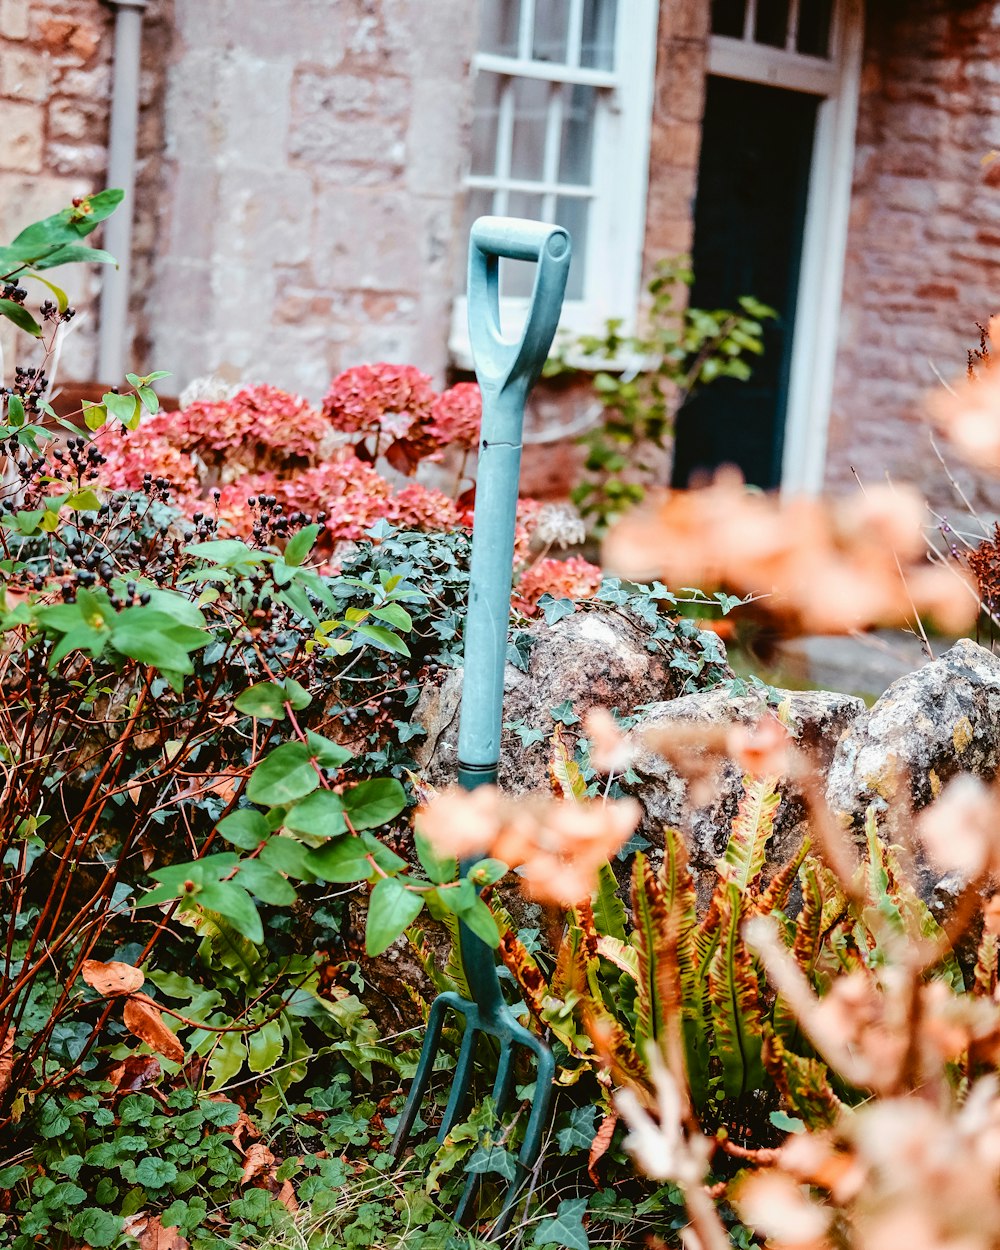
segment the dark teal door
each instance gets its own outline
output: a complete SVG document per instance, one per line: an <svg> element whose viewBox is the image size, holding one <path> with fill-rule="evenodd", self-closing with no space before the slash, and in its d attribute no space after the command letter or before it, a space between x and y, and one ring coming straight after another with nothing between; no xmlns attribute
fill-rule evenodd
<svg viewBox="0 0 1000 1250"><path fill-rule="evenodd" d="M797 92L729 79L709 77L695 212L692 306L703 308L733 307L739 295L751 295L778 310L780 318L765 329L765 354L755 363L751 381L720 380L707 387L679 413L672 485L687 486L726 464L739 466L748 482L768 489L779 485L795 305L818 97Z"/></svg>

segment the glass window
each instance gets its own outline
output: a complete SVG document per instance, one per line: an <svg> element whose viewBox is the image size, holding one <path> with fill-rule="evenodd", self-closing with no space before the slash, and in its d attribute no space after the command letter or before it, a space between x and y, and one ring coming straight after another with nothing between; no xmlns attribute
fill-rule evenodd
<svg viewBox="0 0 1000 1250"><path fill-rule="evenodd" d="M833 4L832 0L800 0L797 41L797 50L802 54L828 58L830 54L830 36Z"/></svg>
<svg viewBox="0 0 1000 1250"><path fill-rule="evenodd" d="M778 48L785 48L788 34L789 16L789 0L757 0L757 6L755 39L757 43ZM809 0L805 0L808 7Z"/></svg>
<svg viewBox="0 0 1000 1250"><path fill-rule="evenodd" d="M615 26L617 11L617 0L584 0L580 49L580 66L611 71L614 67Z"/></svg>
<svg viewBox="0 0 1000 1250"><path fill-rule="evenodd" d="M742 38L744 33L745 13L745 0L713 0L711 14L711 28L713 34L737 38Z"/></svg>

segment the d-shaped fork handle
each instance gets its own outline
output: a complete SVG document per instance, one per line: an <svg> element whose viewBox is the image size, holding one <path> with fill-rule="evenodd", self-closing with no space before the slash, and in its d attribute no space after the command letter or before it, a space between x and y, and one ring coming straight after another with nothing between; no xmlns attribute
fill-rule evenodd
<svg viewBox="0 0 1000 1250"><path fill-rule="evenodd" d="M570 237L563 227L514 218L482 217L473 224L470 241L468 288L469 329L475 367L483 399L468 607L465 631L463 691L459 731L459 783L468 788L495 781L499 756L503 691L524 410L528 391L541 372L558 325L571 257ZM500 325L499 262L502 257L538 263L528 314L519 340L504 339Z"/></svg>

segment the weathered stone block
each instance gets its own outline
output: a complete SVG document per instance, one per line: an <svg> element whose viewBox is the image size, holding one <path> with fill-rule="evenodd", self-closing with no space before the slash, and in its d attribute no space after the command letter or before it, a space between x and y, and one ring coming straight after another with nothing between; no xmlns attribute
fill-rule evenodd
<svg viewBox="0 0 1000 1250"><path fill-rule="evenodd" d="M0 35L7 39L18 40L27 39L29 32L29 0L0 0Z"/></svg>
<svg viewBox="0 0 1000 1250"><path fill-rule="evenodd" d="M45 99L48 89L49 72L47 59L32 51L15 48L0 51L0 93L13 99L35 102L39 102Z"/></svg>
<svg viewBox="0 0 1000 1250"><path fill-rule="evenodd" d="M43 112L38 106L27 103L8 102L4 106L3 124L0 128L0 169L13 170L35 173L42 171L43 134Z"/></svg>

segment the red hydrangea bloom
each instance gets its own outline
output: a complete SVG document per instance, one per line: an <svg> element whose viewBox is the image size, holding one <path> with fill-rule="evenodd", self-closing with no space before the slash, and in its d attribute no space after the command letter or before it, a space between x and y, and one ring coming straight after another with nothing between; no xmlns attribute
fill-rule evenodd
<svg viewBox="0 0 1000 1250"><path fill-rule="evenodd" d="M580 557L575 556L564 560L548 558L539 561L522 575L517 584L517 593L524 604L535 605L540 597L547 593L556 598L585 599L593 596L600 587L603 574L599 567Z"/></svg>
<svg viewBox="0 0 1000 1250"><path fill-rule="evenodd" d="M466 523L454 500L436 489L426 487L417 481L400 490L389 502L385 515L390 523L402 529L414 529L434 531L456 529Z"/></svg>
<svg viewBox="0 0 1000 1250"><path fill-rule="evenodd" d="M287 511L300 511L312 514L326 512L325 528L330 541L358 541L366 530L387 514L392 490L390 483L368 464L361 461L350 452L343 452L335 458L282 480L274 492Z"/></svg>
<svg viewBox="0 0 1000 1250"><path fill-rule="evenodd" d="M184 497L196 497L200 488L200 478L196 463L176 438L174 417L178 414L162 412L143 421L133 432L107 425L99 437L98 445L107 462L101 468L101 484L108 489L141 491L145 474L149 473L153 479L164 478L171 483L175 502L182 503Z"/></svg>
<svg viewBox="0 0 1000 1250"><path fill-rule="evenodd" d="M514 557L515 566L524 563L530 558L532 533L537 514L543 506L542 502L527 496L518 499L516 513Z"/></svg>
<svg viewBox="0 0 1000 1250"><path fill-rule="evenodd" d="M429 432L443 445L456 445L467 451L474 450L478 445L482 414L482 397L478 383L464 382L455 385L437 396L433 405Z"/></svg>
<svg viewBox="0 0 1000 1250"><path fill-rule="evenodd" d="M329 449L331 430L329 423L302 398L268 385L252 385L239 390L232 398L222 401L197 401L175 416L179 439L187 447L198 452L206 462L222 465L236 463L258 467L277 466L292 460L312 462Z"/></svg>
<svg viewBox="0 0 1000 1250"><path fill-rule="evenodd" d="M221 531L238 535L245 538L250 536L257 518L256 511L249 501L262 494L280 499L283 482L273 471L245 474L236 481L221 487L217 508ZM197 500L197 509L188 508L189 512L193 510L209 511L206 500Z"/></svg>
<svg viewBox="0 0 1000 1250"><path fill-rule="evenodd" d="M379 363L350 368L334 378L322 406L323 414L337 430L349 433L378 432L395 440L407 437L415 426L424 425L429 422L435 396L430 377L412 366Z"/></svg>

